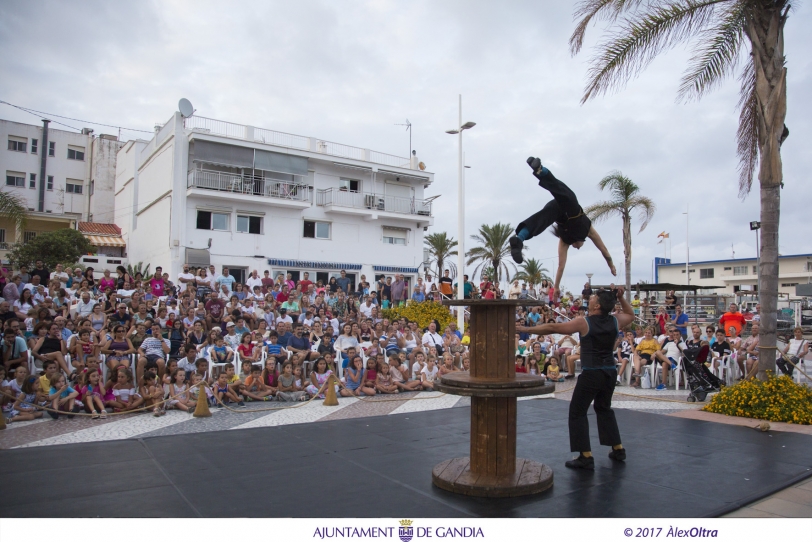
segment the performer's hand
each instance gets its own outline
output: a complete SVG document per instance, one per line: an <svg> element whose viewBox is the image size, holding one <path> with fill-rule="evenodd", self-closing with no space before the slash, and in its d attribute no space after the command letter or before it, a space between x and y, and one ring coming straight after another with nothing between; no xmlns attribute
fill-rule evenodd
<svg viewBox="0 0 812 542"><path fill-rule="evenodd" d="M616 296L618 300L622 299L625 291L625 289L622 285L621 287L616 288Z"/></svg>
<svg viewBox="0 0 812 542"><path fill-rule="evenodd" d="M554 301L557 302L560 300L561 294L559 286L554 289Z"/></svg>
<svg viewBox="0 0 812 542"><path fill-rule="evenodd" d="M613 276L617 276L617 274L615 266L614 267L613 263L610 263L609 266L611 272Z"/></svg>
<svg viewBox="0 0 812 542"><path fill-rule="evenodd" d="M525 326L516 326L516 332L520 332L518 333L525 332L529 332L528 330L530 329Z"/></svg>

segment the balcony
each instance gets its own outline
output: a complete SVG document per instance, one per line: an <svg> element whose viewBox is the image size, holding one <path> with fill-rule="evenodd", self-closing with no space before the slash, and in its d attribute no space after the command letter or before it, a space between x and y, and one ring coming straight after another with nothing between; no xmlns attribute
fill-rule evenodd
<svg viewBox="0 0 812 542"><path fill-rule="evenodd" d="M313 188L306 184L263 178L205 170L193 170L188 173L187 186L190 194L212 197L224 197L247 201L256 201L256 197L267 198L267 203L284 207L307 208L311 206L313 197Z"/></svg>
<svg viewBox="0 0 812 542"><path fill-rule="evenodd" d="M333 212L370 215L373 220L379 215L394 217L401 217L405 215L411 215L421 222L425 221L427 225L433 223L431 211L432 203L428 200L418 200L413 198L371 193L354 192L335 188L318 190L316 196L316 204L325 208L327 212Z"/></svg>
<svg viewBox="0 0 812 542"><path fill-rule="evenodd" d="M184 118L184 128L194 133L209 134L253 142L258 142L275 146L313 152L325 155L362 161L393 167L408 169L412 169L410 157L403 157L305 136L297 135L196 116Z"/></svg>

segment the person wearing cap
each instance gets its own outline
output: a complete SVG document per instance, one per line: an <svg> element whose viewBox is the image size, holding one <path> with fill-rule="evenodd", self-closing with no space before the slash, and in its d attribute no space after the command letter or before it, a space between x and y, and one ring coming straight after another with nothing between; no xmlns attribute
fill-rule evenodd
<svg viewBox="0 0 812 542"><path fill-rule="evenodd" d="M279 315L276 320L276 324L282 323L291 324L293 323L293 319L287 313L287 308L283 307L279 309Z"/></svg>
<svg viewBox="0 0 812 542"><path fill-rule="evenodd" d="M239 346L240 342L240 336L236 332L236 326L234 322L230 321L226 323L227 334L223 337L227 345L232 348L235 352Z"/></svg>

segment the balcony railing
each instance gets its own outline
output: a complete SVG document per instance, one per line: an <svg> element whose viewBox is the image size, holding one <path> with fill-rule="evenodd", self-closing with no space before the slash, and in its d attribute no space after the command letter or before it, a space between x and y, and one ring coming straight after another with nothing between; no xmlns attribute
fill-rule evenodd
<svg viewBox="0 0 812 542"><path fill-rule="evenodd" d="M298 135L196 116L184 118L184 127L194 132L210 134L256 142L260 142L276 146L309 151L332 156L376 163L392 167L411 169L411 161L409 157L403 157L366 149L305 136Z"/></svg>
<svg viewBox="0 0 812 542"><path fill-rule="evenodd" d="M305 184L278 180L267 178L261 178L203 170L193 170L188 173L187 188L196 188L271 198L305 202L312 202L313 187Z"/></svg>
<svg viewBox="0 0 812 542"><path fill-rule="evenodd" d="M10 250L14 248L15 243L9 242L0 242L0 250Z"/></svg>
<svg viewBox="0 0 812 542"><path fill-rule="evenodd" d="M333 188L317 191L316 204L320 206L331 206L361 209L366 209L387 212L425 216L431 216L431 202L412 198L380 194L355 192Z"/></svg>

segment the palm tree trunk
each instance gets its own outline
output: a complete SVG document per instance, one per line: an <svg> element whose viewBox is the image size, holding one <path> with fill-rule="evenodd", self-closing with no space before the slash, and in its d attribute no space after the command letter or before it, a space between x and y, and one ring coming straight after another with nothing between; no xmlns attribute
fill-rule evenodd
<svg viewBox="0 0 812 542"><path fill-rule="evenodd" d="M748 23L747 34L751 42L756 78L756 91L758 107L758 141L760 161L759 174L761 205L761 255L760 264L761 290L758 295L761 307L760 348L758 378L765 380L769 371L775 372L776 321L778 290L778 232L780 209L780 188L783 176L780 146L786 114L786 75L783 32L785 18L779 10L761 8Z"/></svg>
<svg viewBox="0 0 812 542"><path fill-rule="evenodd" d="M623 240L624 248L625 270L625 295L628 302L631 297L631 261L632 257L631 242L631 217L629 213L625 213L623 217Z"/></svg>

